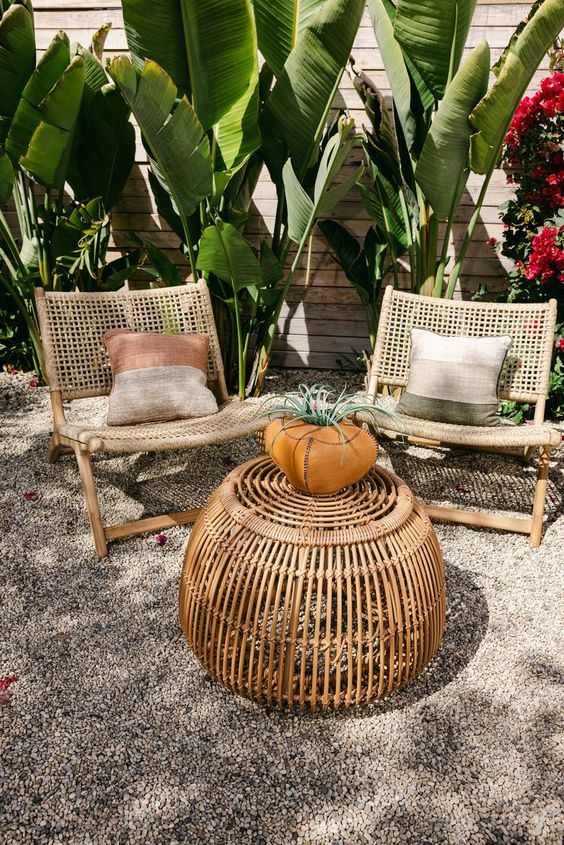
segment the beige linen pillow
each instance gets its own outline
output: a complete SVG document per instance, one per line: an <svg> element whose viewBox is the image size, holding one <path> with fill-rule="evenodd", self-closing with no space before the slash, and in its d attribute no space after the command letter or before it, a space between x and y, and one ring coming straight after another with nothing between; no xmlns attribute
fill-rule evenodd
<svg viewBox="0 0 564 845"><path fill-rule="evenodd" d="M107 423L111 425L125 425L190 418L209 415L218 411L217 401L206 385L206 379L209 338L206 334L183 334L169 335L120 329L106 332L104 338L113 376L113 385L109 400Z"/></svg>
<svg viewBox="0 0 564 845"><path fill-rule="evenodd" d="M503 365L512 341L510 335L476 338L472 337L444 336L422 329L414 328L411 332L410 366L407 386L396 408L398 414L447 423L480 426L499 425L497 387Z"/></svg>

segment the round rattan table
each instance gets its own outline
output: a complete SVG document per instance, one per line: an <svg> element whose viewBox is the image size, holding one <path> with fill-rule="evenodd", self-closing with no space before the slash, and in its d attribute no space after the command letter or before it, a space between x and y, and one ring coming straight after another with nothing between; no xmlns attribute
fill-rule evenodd
<svg viewBox="0 0 564 845"><path fill-rule="evenodd" d="M296 491L269 457L261 457L235 468L209 499L192 530L181 577L179 601L180 619L187 641L207 671L228 688L261 703L313 709L356 705L388 695L408 683L425 668L439 647L445 624L445 588L442 556L434 530L425 511L402 480L376 464L362 480L328 496L312 496Z"/></svg>

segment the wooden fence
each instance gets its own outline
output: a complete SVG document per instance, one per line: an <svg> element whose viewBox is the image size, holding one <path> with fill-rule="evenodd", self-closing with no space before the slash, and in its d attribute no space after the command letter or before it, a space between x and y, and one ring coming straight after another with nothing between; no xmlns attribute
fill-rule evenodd
<svg viewBox="0 0 564 845"><path fill-rule="evenodd" d="M323 238L320 233L313 239L312 282L307 288L299 275L291 290L282 314L273 359L280 366L333 367L340 355L368 348L366 321L356 293L329 255ZM93 32L104 23L111 22L112 30L106 43L106 55L111 57L127 50L120 0L34 0L38 47L44 50L56 31L63 28L71 38L87 46ZM123 196L113 215L115 245L118 249L128 244L128 232L135 230L163 248L177 264L183 264L183 256L177 251L178 239L158 214L147 183L147 160L138 137L136 164ZM493 177L457 291L457 296L466 296L483 284L492 293L503 288L506 266L487 243L488 238L501 236L498 205L510 196L503 173L497 172ZM516 26L529 13L530 3L518 3L511 0L478 0L468 44L471 48L483 40L489 41L494 62L508 42ZM367 73L385 94L390 92L369 17L366 12L353 49L356 65ZM272 228L275 208L275 194L266 172L256 191L254 213L248 229L257 239ZM355 233L363 233L370 223L356 193L352 193L336 210L334 216ZM452 237L458 242L462 235L481 185L481 178L471 175ZM360 126L366 118L349 76L345 74L336 105L346 105ZM546 59L532 81L532 91L547 72L548 63Z"/></svg>

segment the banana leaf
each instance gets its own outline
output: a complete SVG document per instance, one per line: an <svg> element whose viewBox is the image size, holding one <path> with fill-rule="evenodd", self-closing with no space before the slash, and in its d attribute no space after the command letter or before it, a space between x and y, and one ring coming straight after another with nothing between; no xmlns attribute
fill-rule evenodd
<svg viewBox="0 0 564 845"><path fill-rule="evenodd" d="M469 174L469 153L472 130L468 117L472 110L486 93L489 79L490 51L487 43L482 41L472 52L460 68L449 86L436 114L427 137L415 171L415 178L439 220L446 220L451 216Z"/></svg>
<svg viewBox="0 0 564 845"><path fill-rule="evenodd" d="M282 137L287 144L298 179L302 179L308 169L315 161L328 114L334 99L358 29L364 7L364 0L326 0L302 32L295 47L289 55L283 70L266 102L263 119L267 132Z"/></svg>
<svg viewBox="0 0 564 845"><path fill-rule="evenodd" d="M546 0L510 45L497 78L488 92L471 113L470 122L475 131L471 141L471 167L474 172L487 173L495 167L501 148L502 142L514 113L542 59L564 26L564 3L560 0Z"/></svg>
<svg viewBox="0 0 564 845"><path fill-rule="evenodd" d="M181 92L188 96L202 126L214 134L213 154L215 170L230 173L239 168L260 144L258 125L258 63L256 31L250 0L216 0L204 4L201 0L154 0L148 13L146 0L123 0L122 4L128 44L136 66L141 70L145 59L152 59L167 72ZM227 176L221 183L223 188L228 180Z"/></svg>
<svg viewBox="0 0 564 845"><path fill-rule="evenodd" d="M325 0L254 0L253 4L258 38L258 45L261 53L274 73L279 77L290 53L297 43L299 35L321 6Z"/></svg>
<svg viewBox="0 0 564 845"><path fill-rule="evenodd" d="M0 150L0 205L6 204L11 196L13 185L13 170L11 161L7 154L2 150Z"/></svg>
<svg viewBox="0 0 564 845"><path fill-rule="evenodd" d="M73 156L73 165L69 173L69 181L78 200L100 195L106 209L110 210L118 201L133 166L135 157L135 133L130 120L130 110L120 91L109 79L101 64L90 51L84 51L84 89ZM98 50L101 41L98 37Z"/></svg>
<svg viewBox="0 0 564 845"><path fill-rule="evenodd" d="M444 95L446 87L458 69L470 27L477 0L399 0L393 24L394 34L402 49L409 58L436 99L440 100Z"/></svg>
<svg viewBox="0 0 564 845"><path fill-rule="evenodd" d="M84 61L81 54L72 55L67 36L60 32L53 40L25 86L10 127L6 143L6 150L14 162L27 170L35 180L46 186L61 189L65 181L72 148L74 131L79 112L84 84Z"/></svg>
<svg viewBox="0 0 564 845"><path fill-rule="evenodd" d="M395 37L393 24L383 0L368 0L369 8L373 27L391 88L395 106L408 149L413 145L416 130L415 121L411 107L411 82L401 47Z"/></svg>
<svg viewBox="0 0 564 845"><path fill-rule="evenodd" d="M331 188L336 177L356 142L354 121L343 116L339 120L337 133L331 137L325 147L317 173L312 198L308 194L299 181L291 160L287 161L283 171L283 175L288 211L288 234L291 240L299 244L303 244L318 217L325 217L351 189L358 181L364 169L362 165L340 183Z"/></svg>
<svg viewBox="0 0 564 845"><path fill-rule="evenodd" d="M213 175L209 141L190 103L186 97L177 102L177 89L169 75L153 61L147 61L140 75L128 57L119 57L110 64L109 74L119 87L138 123L170 193L174 206L182 221L185 235L188 239L187 221L205 197L211 192Z"/></svg>
<svg viewBox="0 0 564 845"><path fill-rule="evenodd" d="M4 142L24 88L35 67L36 55L32 7L28 0L19 0L7 9L0 20L0 143Z"/></svg>
<svg viewBox="0 0 564 845"><path fill-rule="evenodd" d="M264 282L260 264L249 244L235 227L218 219L215 224L206 228L203 232L197 262L197 268L202 271L215 274L219 278L229 283L235 293L242 289L251 285L262 286Z"/></svg>

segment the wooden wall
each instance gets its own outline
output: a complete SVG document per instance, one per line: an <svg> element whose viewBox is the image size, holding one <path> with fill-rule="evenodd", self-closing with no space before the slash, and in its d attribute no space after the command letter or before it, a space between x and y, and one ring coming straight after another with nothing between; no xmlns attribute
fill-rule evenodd
<svg viewBox="0 0 564 845"><path fill-rule="evenodd" d="M283 312L275 345L274 362L281 365L323 367L333 366L340 355L368 348L366 325L358 297L346 278L328 254L324 238L314 237L313 273L311 286L305 288L299 277L292 289ZM127 50L119 0L34 0L38 46L44 50L57 29L65 29L71 39L87 45L93 32L104 23L111 22L113 26L105 48L108 57ZM178 264L184 261L177 249L178 240L158 215L146 183L147 165L142 145L138 140L136 165L123 197L113 215L116 248L128 244L127 232L135 229L166 250ZM504 285L504 264L486 242L491 236L500 237L501 229L497 206L510 195L500 171L494 175L457 292L458 297L468 295L483 283L492 293ZM517 24L527 16L531 4L504 0L478 0L468 44L470 48L483 40L489 41L494 62L509 40ZM357 65L369 75L385 94L390 92L369 17L366 12L352 53ZM258 238L272 227L275 208L275 195L266 173L256 192L256 206L249 230ZM354 192L337 209L334 216L356 233L363 233L370 223ZM479 192L481 179L471 176L453 235L457 241L463 233L463 223L469 219L473 203ZM345 74L337 105L347 105L360 126L364 121L364 115L350 78ZM533 89L547 72L548 63L546 59L533 81Z"/></svg>

